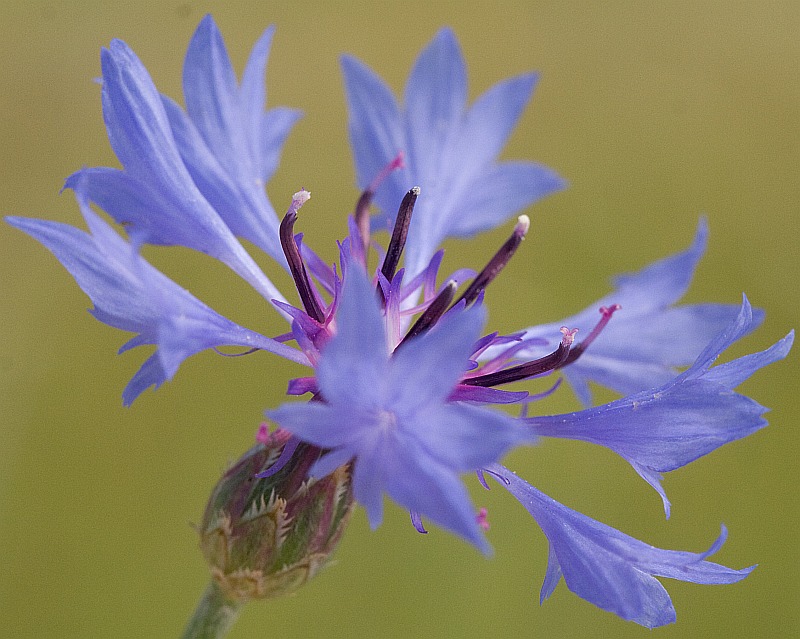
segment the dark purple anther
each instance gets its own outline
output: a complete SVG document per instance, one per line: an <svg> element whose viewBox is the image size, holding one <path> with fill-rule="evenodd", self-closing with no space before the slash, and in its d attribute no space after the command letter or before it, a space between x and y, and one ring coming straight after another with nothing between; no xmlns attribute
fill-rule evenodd
<svg viewBox="0 0 800 639"><path fill-rule="evenodd" d="M527 233L530 223L528 216L523 215L518 218L517 224L512 234L467 288L458 300L471 304L508 263Z"/></svg>
<svg viewBox="0 0 800 639"><path fill-rule="evenodd" d="M398 266L401 255L405 245L411 218L416 200L420 192L420 187L414 187L407 192L402 201L398 211L392 235L381 270L382 273L388 281L392 281Z"/></svg>
<svg viewBox="0 0 800 639"><path fill-rule="evenodd" d="M486 387L490 387L513 382L550 372L562 366L568 358L571 346L577 329L570 330L565 327L561 329L563 336L558 348L551 353L541 358L520 365L495 372L463 379L460 384Z"/></svg>
<svg viewBox="0 0 800 639"><path fill-rule="evenodd" d="M362 247L363 255L366 257L370 241L370 229L369 208L372 202L375 192L368 187L360 196L357 202L353 216L358 231L359 239Z"/></svg>
<svg viewBox="0 0 800 639"><path fill-rule="evenodd" d="M294 224L297 218L297 211L310 197L310 192L302 190L293 196L292 202L280 225L280 237L281 245L304 308L307 314L320 324L324 322L324 315L318 302L294 237Z"/></svg>
<svg viewBox="0 0 800 639"><path fill-rule="evenodd" d="M437 296L433 301L417 320L404 337L397 347L398 348L411 339L427 331L438 322L441 317L446 311L453 299L457 286L455 280L449 280Z"/></svg>

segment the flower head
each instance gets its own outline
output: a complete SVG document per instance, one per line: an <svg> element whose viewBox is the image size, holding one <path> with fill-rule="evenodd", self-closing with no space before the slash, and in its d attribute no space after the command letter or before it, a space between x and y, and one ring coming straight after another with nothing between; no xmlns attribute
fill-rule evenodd
<svg viewBox="0 0 800 639"><path fill-rule="evenodd" d="M465 403L447 401L467 368L486 313L479 307L451 313L431 330L394 352L385 327L386 318L379 305L375 289L357 263L349 267L336 318L336 333L325 348L316 370L320 401L288 404L267 413L270 418L302 439L329 451L311 468L311 476L324 477L342 465L355 460L353 481L355 498L365 507L372 527L381 524L384 492L398 503L473 542L483 550L488 548L475 519L475 512L459 476L499 459L508 449L531 437L508 415Z"/></svg>
<svg viewBox="0 0 800 639"><path fill-rule="evenodd" d="M353 508L353 499L350 466L343 465L320 481L309 480L307 472L322 452L312 445L304 444L294 448L291 463L284 465L280 472L255 480L253 476L274 463L290 438L290 433L278 430L270 434L262 424L257 443L226 471L212 492L198 528L201 549L211 568L213 578L229 599L241 601L290 594L305 583L327 564L346 527Z"/></svg>
<svg viewBox="0 0 800 639"><path fill-rule="evenodd" d="M531 222L521 214L507 240L480 270L461 269L440 279L441 240L491 228L564 184L552 170L527 162L497 162L497 157L529 97L536 77L525 75L497 84L466 110L466 72L454 34L443 29L419 57L408 82L402 110L378 76L352 57L343 60L350 111L350 134L362 193L339 248L339 266L325 264L295 231L300 209L311 194L299 190L279 223L263 189L298 112L282 109L264 112L264 70L272 34L269 29L257 43L239 84L214 21L206 16L191 41L184 68L185 111L157 91L142 63L124 42L114 41L103 53L103 112L111 144L123 167L82 169L68 179L90 232L53 222L16 218L7 220L44 244L63 263L94 303L93 314L104 323L136 334L121 350L147 344L157 347L123 392L128 405L146 388L172 378L185 357L226 344L274 354L310 367L308 375L290 381L288 395L312 394L310 402L291 402L267 413L282 429L258 434L260 443L227 473L212 496L201 530L204 550L222 587L232 597L250 596L251 577L259 572L265 591L283 592L322 565L340 536L353 496L365 509L373 528L382 522L384 493L410 511L412 524L422 533L428 519L486 551L487 513L473 508L461 476L473 471L484 486L490 474L526 507L550 541L550 558L541 597L547 599L562 576L570 590L602 608L650 627L672 622L676 614L658 576L702 583L732 583L749 574L706 561L725 539L725 531L705 554L657 549L560 505L498 463L508 450L548 437L584 440L613 449L659 492L670 514L660 476L765 426L763 406L732 390L760 368L788 355L793 333L766 350L712 367L719 354L760 324L763 313L743 305L674 305L687 288L707 240L704 221L691 248L617 280L615 292L563 322L536 326L507 335L485 333L484 292L520 247ZM221 260L253 286L289 322L285 333L270 338L224 318L142 259L137 250L145 243L186 246ZM586 405L591 405L588 381L603 383L624 396L614 402L563 415L534 415L533 403L558 389L560 378L539 394L501 388L508 384L564 373ZM290 273L297 290L282 295L238 241L248 239ZM375 266L369 208L374 199L392 233ZM124 240L89 207L95 203L126 229L131 241ZM283 543L291 526L301 547Z"/></svg>

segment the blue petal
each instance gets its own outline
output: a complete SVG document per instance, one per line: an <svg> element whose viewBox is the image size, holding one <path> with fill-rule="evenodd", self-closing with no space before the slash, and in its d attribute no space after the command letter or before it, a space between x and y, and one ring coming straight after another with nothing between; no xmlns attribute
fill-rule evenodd
<svg viewBox="0 0 800 639"><path fill-rule="evenodd" d="M475 510L468 493L458 474L445 465L436 463L425 455L425 450L408 442L413 445L398 446L390 455L383 455L374 462L382 467L386 478L385 490L396 502L469 541L485 554L490 554L491 550L476 522ZM357 461L353 487L356 491L359 460Z"/></svg>
<svg viewBox="0 0 800 639"><path fill-rule="evenodd" d="M461 473L473 471L499 459L512 448L523 443L529 444L536 441L517 420L500 411L461 404L448 404L443 406L429 408L409 419L406 427L425 448L430 456L441 464Z"/></svg>
<svg viewBox="0 0 800 639"><path fill-rule="evenodd" d="M678 379L696 379L704 376L712 364L724 350L756 328L762 322L762 316L755 314L746 296L743 295L743 302L735 319L711 341L699 355L691 367L681 375Z"/></svg>
<svg viewBox="0 0 800 639"><path fill-rule="evenodd" d="M376 191L375 201L387 219L392 220L404 193L415 184L422 189L409 232L405 262L407 274L412 277L424 269L442 241L449 236L470 234L496 226L536 200L563 187L564 183L554 172L530 163L497 164L497 158L529 99L536 79L531 73L499 83L482 96L466 111L467 83L464 62L454 33L444 28L420 55L412 71L405 89L405 110L401 113L390 91L372 71L350 57L343 60L350 116L350 133L360 186L365 189L400 150L404 151L406 167L393 172Z"/></svg>
<svg viewBox="0 0 800 639"><path fill-rule="evenodd" d="M259 151L259 168L263 181L268 181L272 176L278 167L283 146L287 137L295 124L302 116L302 111L286 107L275 107L266 112L261 119L262 124L261 147Z"/></svg>
<svg viewBox="0 0 800 639"><path fill-rule="evenodd" d="M220 218L191 183L197 197L195 201L175 199L175 193L158 189L152 182L145 181L126 171L100 167L80 170L65 181L65 188L73 189L108 212L118 223L124 224L135 246L145 243L186 246L219 259L247 281L267 299L284 299L281 293L263 273Z"/></svg>
<svg viewBox="0 0 800 639"><path fill-rule="evenodd" d="M157 386L174 375L183 360L201 350L222 345L235 345L266 350L300 363L308 363L305 357L294 349L239 326L215 312L147 263L98 216L90 209L86 201L78 200L92 235L60 223L9 217L8 222L26 232L49 248L73 276L95 305L92 312L97 319L117 328L138 333L122 350L141 345L154 344L160 348L153 359L147 361L125 390L124 399L127 405L143 390L151 385Z"/></svg>
<svg viewBox="0 0 800 639"><path fill-rule="evenodd" d="M587 382L593 381L626 395L664 384L675 376L677 367L689 365L710 341L737 317L740 306L717 304L671 306L686 292L695 268L705 249L708 230L705 220L701 219L694 242L689 249L654 263L635 273L616 278L617 289L577 314L561 321L527 329L525 338L543 340L536 346L516 354L517 359L531 359L553 350L561 339L560 326L579 329L578 338L589 333L600 318L598 308L616 303L622 307L587 350L577 361L564 369L565 375L585 405L591 405L591 393ZM749 330L753 330L763 319L762 311L754 311Z"/></svg>
<svg viewBox="0 0 800 639"><path fill-rule="evenodd" d="M256 175L241 120L243 115L239 107L239 97L236 77L230 62L222 36L210 15L206 15L200 23L188 47L183 70L183 86L187 112L209 147L219 158L222 166L236 166L248 176Z"/></svg>
<svg viewBox="0 0 800 639"><path fill-rule="evenodd" d="M274 170L268 171L263 153L266 147L262 138L268 133L268 129L264 126L264 116L266 97L266 66L275 29L270 25L254 45L242 76L242 81L239 90L239 99L241 114L241 128L245 131L248 148L248 153L254 169L252 176L267 180Z"/></svg>
<svg viewBox="0 0 800 639"><path fill-rule="evenodd" d="M351 56L343 56L341 60L348 102L348 128L355 161L358 184L362 189L366 188L383 169L405 146L405 135L399 110L392 92L380 78L364 64ZM393 218L405 192L413 185L407 169L391 173L376 194L376 201L386 214Z"/></svg>
<svg viewBox="0 0 800 639"><path fill-rule="evenodd" d="M541 199L565 188L567 184L555 171L539 164L527 162L505 162L486 170L460 192L457 199L454 195L447 226L450 236L468 236L494 228L501 224L520 211Z"/></svg>
<svg viewBox="0 0 800 639"><path fill-rule="evenodd" d="M360 406L381 403L386 391L389 353L383 317L380 310L374 288L359 265L351 262L348 269L336 316L336 335L325 347L317 372L319 386L324 397L330 402L353 403Z"/></svg>
<svg viewBox="0 0 800 639"><path fill-rule="evenodd" d="M176 143L187 168L199 190L236 236L248 239L286 268L286 261L280 245L277 217L263 190L251 180L243 180L241 175L222 165L217 154L210 149L200 135L190 118L169 98L162 96L164 106L170 120Z"/></svg>
<svg viewBox="0 0 800 639"><path fill-rule="evenodd" d="M792 343L792 334L761 353L747 356L716 368L708 368L722 351L751 330L756 322L745 297L739 316L709 346L689 369L666 384L601 406L571 414L530 418L526 421L538 435L582 440L606 446L626 459L662 496L668 516L669 504L660 485L660 474L683 466L727 443L747 436L766 425L762 416L766 409L747 397L732 392L732 383L742 382L759 368L786 356Z"/></svg>
<svg viewBox="0 0 800 639"><path fill-rule="evenodd" d="M269 27L254 45L243 74L239 92L242 115L242 124L249 147L249 155L255 170L254 178L263 183L271 177L277 168L281 150L288 133L302 114L299 110L283 107L274 108L265 113L266 91L265 75L268 56L274 32L274 27Z"/></svg>
<svg viewBox="0 0 800 639"><path fill-rule="evenodd" d="M725 533L704 554L658 549L566 507L545 495L504 467L496 464L488 468L534 518L545 533L550 545L548 569L542 592L542 601L549 596L562 575L570 590L598 607L650 628L675 622L675 611L668 594L654 576L662 576L700 584L727 584L739 581L748 575L754 567L735 570L704 560L721 546Z"/></svg>
<svg viewBox="0 0 800 639"><path fill-rule="evenodd" d="M267 417L305 441L321 448L333 449L340 448L355 450L362 439L362 433L369 430L374 420L369 414L356 407L352 410L348 406L340 404L333 405L319 402L285 404L277 409L265 412Z"/></svg>
<svg viewBox="0 0 800 639"><path fill-rule="evenodd" d="M164 370L158 353L153 353L144 363L126 386L123 392L122 397L124 406L128 407L146 390L151 386L156 390L167 380L167 376Z"/></svg>
<svg viewBox="0 0 800 639"><path fill-rule="evenodd" d="M102 49L101 62L103 78L102 100L104 117L111 145L121 163L132 173L158 184L167 185L182 194L191 183L175 148L166 115L161 105L160 98L145 68L130 48L123 41L113 40L109 49Z"/></svg>
<svg viewBox="0 0 800 639"><path fill-rule="evenodd" d="M449 313L430 331L409 341L396 351L393 356L392 374L389 382L393 389L394 401L401 405L412 402L422 405L446 400L466 370L474 344L486 319L486 312L483 306L474 306L465 311Z"/></svg>
<svg viewBox="0 0 800 639"><path fill-rule="evenodd" d="M454 34L449 28L440 30L428 47L421 52L411 72L405 91L405 130L407 145L407 158L412 174L416 176L437 176L443 173L450 154L449 150L453 143L452 136L460 125L467 97L467 85L466 70L459 46Z"/></svg>
<svg viewBox="0 0 800 639"><path fill-rule="evenodd" d="M50 221L24 218L8 217L7 222L32 236L50 250L76 280L95 305L95 314L103 313L102 322L123 330L139 332L148 330L152 317L158 312L148 295L138 284L137 275L113 258L119 247L126 245L121 238L112 232L118 243L97 244L91 236L80 230L68 225Z"/></svg>
<svg viewBox="0 0 800 639"><path fill-rule="evenodd" d="M132 51L122 41L113 41L109 50L104 50L102 56L103 80L103 108L110 141L129 178L148 187L139 201L151 201L155 209L147 219L142 209L137 211L129 230L136 243L147 242L169 245L181 244L219 258L269 299L282 297L235 238L229 229L196 187L178 151L161 99L144 67ZM94 199L94 191L112 187L107 181L113 179L107 174L92 175L90 169L87 188L90 199ZM78 178L74 175L66 185L73 189ZM117 204L116 215L123 216Z"/></svg>
<svg viewBox="0 0 800 639"><path fill-rule="evenodd" d="M356 459L353 471L353 491L354 497L365 509L371 528L375 529L382 523L383 511L383 496L384 488L383 477L385 470L383 457L366 454Z"/></svg>
<svg viewBox="0 0 800 639"><path fill-rule="evenodd" d="M482 94L469 109L464 118L460 135L453 150L454 157L463 156L467 172L476 173L494 162L505 146L509 137L530 100L538 78L538 74L528 73L499 82ZM460 190L459 175L453 172L452 176L454 189Z"/></svg>
<svg viewBox="0 0 800 639"><path fill-rule="evenodd" d="M793 330L771 347L763 351L744 356L734 361L719 365L711 369L702 377L706 380L714 382L731 389L741 384L760 368L786 357L792 347L794 336Z"/></svg>

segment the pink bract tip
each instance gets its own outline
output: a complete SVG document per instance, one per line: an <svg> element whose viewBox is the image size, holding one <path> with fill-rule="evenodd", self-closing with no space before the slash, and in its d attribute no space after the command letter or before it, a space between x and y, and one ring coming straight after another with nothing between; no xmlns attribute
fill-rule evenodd
<svg viewBox="0 0 800 639"><path fill-rule="evenodd" d="M261 423L259 427L256 436L256 440L258 443L265 444L270 440L270 434L268 426L266 423Z"/></svg>
<svg viewBox="0 0 800 639"><path fill-rule="evenodd" d="M476 521L482 530L487 531L490 529L490 525L488 521L488 510L482 507L476 516Z"/></svg>

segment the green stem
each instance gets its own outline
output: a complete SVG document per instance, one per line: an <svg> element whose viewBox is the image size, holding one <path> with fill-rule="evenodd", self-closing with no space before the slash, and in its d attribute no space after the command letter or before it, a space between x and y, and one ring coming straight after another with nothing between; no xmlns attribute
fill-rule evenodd
<svg viewBox="0 0 800 639"><path fill-rule="evenodd" d="M220 639L226 635L236 621L245 602L228 599L213 579L206 589L198 605L183 634L181 639Z"/></svg>

